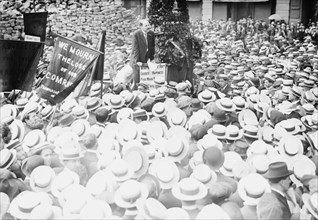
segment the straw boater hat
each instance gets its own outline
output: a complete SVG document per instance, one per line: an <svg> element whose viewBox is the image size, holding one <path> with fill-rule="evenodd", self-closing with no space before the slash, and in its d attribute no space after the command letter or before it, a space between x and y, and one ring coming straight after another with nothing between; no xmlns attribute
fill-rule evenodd
<svg viewBox="0 0 318 220"><path fill-rule="evenodd" d="M125 103L124 97L123 99L122 96L118 95L111 95L109 99L110 100L107 100L108 107L109 105L112 109L117 110L123 107Z"/></svg>
<svg viewBox="0 0 318 220"><path fill-rule="evenodd" d="M84 119L78 119L72 123L70 127L71 127L71 131L75 133L80 137L83 136L89 131L90 127L90 126L88 121Z"/></svg>
<svg viewBox="0 0 318 220"><path fill-rule="evenodd" d="M168 112L167 116L170 126L185 126L185 125L187 121L187 117L185 112L177 108L176 108L173 110Z"/></svg>
<svg viewBox="0 0 318 220"><path fill-rule="evenodd" d="M213 203L214 204L210 204L203 207L196 217L196 220L207 219L212 219L225 220L229 220L231 219L229 216L220 206Z"/></svg>
<svg viewBox="0 0 318 220"><path fill-rule="evenodd" d="M130 164L134 171L133 178L138 178L147 172L149 163L149 161L147 153L142 147L131 147L125 151L124 156L123 154L123 159L129 163L127 164Z"/></svg>
<svg viewBox="0 0 318 220"><path fill-rule="evenodd" d="M287 119L288 120L284 120L279 123L275 125L276 126L274 127L279 126L285 129L289 134L294 135L300 132L300 127L295 124L293 120Z"/></svg>
<svg viewBox="0 0 318 220"><path fill-rule="evenodd" d="M122 108L119 110L116 118L117 118L117 121L118 123L124 119L128 119L133 120L133 116L134 112L133 109L127 107L123 107L125 108Z"/></svg>
<svg viewBox="0 0 318 220"><path fill-rule="evenodd" d="M165 123L161 121L153 121L149 124L147 132L147 138L150 143L157 138L161 137L166 138L167 138L168 133L168 129Z"/></svg>
<svg viewBox="0 0 318 220"><path fill-rule="evenodd" d="M20 120L15 119L9 126L11 131L12 136L11 137L12 140L17 139L22 142L23 139L25 135L25 127L22 121Z"/></svg>
<svg viewBox="0 0 318 220"><path fill-rule="evenodd" d="M166 219L173 219L186 220L190 220L190 219L189 215L187 211L179 207L172 207L167 210L167 215Z"/></svg>
<svg viewBox="0 0 318 220"><path fill-rule="evenodd" d="M206 196L208 192L206 186L198 180L197 179L189 178L185 178L179 181L172 189L172 193L174 197L182 201L196 201L202 199Z"/></svg>
<svg viewBox="0 0 318 220"><path fill-rule="evenodd" d="M216 124L211 127L213 128L208 129L207 132L209 134L211 134L217 137L217 139L222 140L226 138L226 127L224 125L218 124Z"/></svg>
<svg viewBox="0 0 318 220"><path fill-rule="evenodd" d="M106 201L100 200L92 200L87 202L80 212L80 219L113 219L112 216L112 211L110 206Z"/></svg>
<svg viewBox="0 0 318 220"><path fill-rule="evenodd" d="M152 114L155 116L161 118L159 117L163 117L166 116L168 111L166 110L168 110L166 104L161 102L159 102L155 104L152 108Z"/></svg>
<svg viewBox="0 0 318 220"><path fill-rule="evenodd" d="M14 149L8 150L10 149L2 149L0 152L0 168L2 169L6 169L12 165L12 163L16 161L17 157L16 158L17 154L17 151Z"/></svg>
<svg viewBox="0 0 318 220"><path fill-rule="evenodd" d="M244 98L240 96L236 96L232 98L232 101L236 108L236 111L240 111L245 108L246 108L246 102Z"/></svg>
<svg viewBox="0 0 318 220"><path fill-rule="evenodd" d="M22 111L26 105L29 101L29 99L27 98L23 98L21 97L16 100L16 105L20 112L21 111Z"/></svg>
<svg viewBox="0 0 318 220"><path fill-rule="evenodd" d="M39 154L45 149L51 149L52 151L53 152L54 152L55 146L52 144L48 142L44 142L40 144L30 150L30 154L32 155Z"/></svg>
<svg viewBox="0 0 318 220"><path fill-rule="evenodd" d="M314 218L318 219L318 198L318 193L316 192L311 195L306 193L305 192L302 196L302 200L304 203L304 205L306 208Z"/></svg>
<svg viewBox="0 0 318 220"><path fill-rule="evenodd" d="M31 131L24 137L23 141L24 145L24 149L27 153L28 152L34 148L41 144L45 141L46 137L43 131L38 129L36 129Z"/></svg>
<svg viewBox="0 0 318 220"><path fill-rule="evenodd" d="M245 136L249 138L258 139L258 127L254 125L245 125L243 128L243 136Z"/></svg>
<svg viewBox="0 0 318 220"><path fill-rule="evenodd" d="M134 174L134 171L130 164L126 161L122 159L115 159L110 163L106 169L109 172L115 177L116 182L121 183L125 182L126 181L131 178Z"/></svg>
<svg viewBox="0 0 318 220"><path fill-rule="evenodd" d="M211 147L216 147L220 149L220 151L223 147L222 143L218 140L216 136L211 134L208 134L206 135L201 139L197 142L197 148L200 150L204 150Z"/></svg>
<svg viewBox="0 0 318 220"><path fill-rule="evenodd" d="M300 139L299 138L292 135L285 135L280 141L278 145L278 150L280 154L285 156L290 160L291 160L295 159L297 155L302 155L303 153L303 145Z"/></svg>
<svg viewBox="0 0 318 220"><path fill-rule="evenodd" d="M87 109L85 109L85 107L81 105L78 105L73 108L72 109L72 114L78 119L83 119L87 120L89 117L89 113Z"/></svg>
<svg viewBox="0 0 318 220"><path fill-rule="evenodd" d="M255 168L257 173L262 175L265 174L268 170L270 162L270 160L268 156L263 154L257 154L250 156L246 161Z"/></svg>
<svg viewBox="0 0 318 220"><path fill-rule="evenodd" d="M252 125L256 126L258 125L258 121L257 117L253 111L249 109L244 109L239 113L238 118L238 120L242 128L243 127L246 125Z"/></svg>
<svg viewBox="0 0 318 220"><path fill-rule="evenodd" d="M152 163L149 168L149 173L157 178L160 184L161 188L165 189L169 189L171 188L179 181L180 175L177 165L170 159L166 158L164 159L157 160Z"/></svg>
<svg viewBox="0 0 318 220"><path fill-rule="evenodd" d="M123 145L129 141L132 140L136 140L140 141L141 139L141 135L142 133L140 127L133 121L128 119L124 119L120 121L117 134L116 133L116 137L120 144Z"/></svg>
<svg viewBox="0 0 318 220"><path fill-rule="evenodd" d="M237 126L233 125L230 125L226 127L226 139L229 140L237 140L242 138L243 136L243 130L239 129Z"/></svg>
<svg viewBox="0 0 318 220"><path fill-rule="evenodd" d="M62 196L62 191L74 184L79 184L79 178L78 174L68 169L64 169L63 171L58 174L57 175L54 179L51 188L51 192L54 197L58 198Z"/></svg>
<svg viewBox="0 0 318 220"><path fill-rule="evenodd" d="M195 166L191 175L190 174L190 178L193 178L198 180L204 184L207 188L209 188L211 184L215 183L217 180L217 174L211 169L206 165L204 164L200 164L196 166Z"/></svg>
<svg viewBox="0 0 318 220"><path fill-rule="evenodd" d="M86 105L87 105L87 110L91 112L93 112L102 105L102 100L98 97L93 97L89 98Z"/></svg>
<svg viewBox="0 0 318 220"><path fill-rule="evenodd" d="M143 202L140 198L137 202L138 216L139 216L144 219L166 219L167 215L167 209L161 202L156 199L152 198L148 198L144 201Z"/></svg>
<svg viewBox="0 0 318 220"><path fill-rule="evenodd" d="M38 206L44 204L48 205L52 205L52 201L48 194L29 191L23 191L23 192L13 199L10 205L9 209L9 213L14 217L18 219L30 219L32 210Z"/></svg>
<svg viewBox="0 0 318 220"><path fill-rule="evenodd" d="M120 188L116 191L115 196L115 201L116 205L122 208L131 208L136 207L138 198L139 199L144 200L148 197L148 192L149 194L147 187L143 184L135 180L128 180L120 185Z"/></svg>
<svg viewBox="0 0 318 220"><path fill-rule="evenodd" d="M229 151L224 153L224 161L223 165L220 169L220 171L223 175L231 177L233 176L233 172L232 171L235 165L240 162L242 161L242 159L238 153L231 151Z"/></svg>
<svg viewBox="0 0 318 220"><path fill-rule="evenodd" d="M75 184L70 186L62 192L62 197L58 199L61 207L62 205L63 209L63 216L68 219L77 219L80 217L80 213L86 203L92 199L92 197L87 188L81 185L75 185Z"/></svg>
<svg viewBox="0 0 318 220"><path fill-rule="evenodd" d="M301 181L304 176L307 175L315 175L316 167L315 163L305 155L299 155L296 160L292 165L293 174L290 177L290 178L294 184L298 187L302 186L303 185Z"/></svg>
<svg viewBox="0 0 318 220"><path fill-rule="evenodd" d="M188 154L189 148L189 143L185 138L175 137L170 137L167 142L166 149L168 153L168 155L173 161L177 161L179 162L185 158Z"/></svg>
<svg viewBox="0 0 318 220"><path fill-rule="evenodd" d="M55 111L55 107L52 107L51 105L47 105L40 111L40 115L41 115L43 119L48 119L53 113Z"/></svg>
<svg viewBox="0 0 318 220"><path fill-rule="evenodd" d="M55 177L55 173L53 169L51 167L47 166L38 166L40 167L36 167L32 172L30 176L30 186L33 191L38 192L49 192L51 189L51 187Z"/></svg>
<svg viewBox="0 0 318 220"><path fill-rule="evenodd" d="M204 151L200 150L196 151L195 151L189 161L189 168L190 170L194 170L194 168L200 164L203 164L203 155Z"/></svg>
<svg viewBox="0 0 318 220"><path fill-rule="evenodd" d="M204 90L198 94L198 98L201 102L206 103L212 102L216 100L216 95L215 97L214 93L209 90L206 89Z"/></svg>
<svg viewBox="0 0 318 220"><path fill-rule="evenodd" d="M61 219L62 217L62 210L60 207L47 204L41 204L32 209L32 210L30 214L30 219L35 219L50 220L54 220Z"/></svg>
<svg viewBox="0 0 318 220"><path fill-rule="evenodd" d="M233 103L231 99L227 98L224 98L216 100L216 102L215 102L217 107L222 110L226 112L231 112L235 111L236 107Z"/></svg>
<svg viewBox="0 0 318 220"><path fill-rule="evenodd" d="M238 193L241 198L244 202L244 204L249 205L256 206L258 203L261 197L266 193L270 193L271 189L269 184L266 180L265 178L260 175L255 173L251 173L241 179L240 180L238 184Z"/></svg>
<svg viewBox="0 0 318 220"><path fill-rule="evenodd" d="M7 104L3 105L0 109L0 115L1 119L6 118L4 117L13 116L11 117L16 118L18 114L18 110L15 105L10 104Z"/></svg>
<svg viewBox="0 0 318 220"><path fill-rule="evenodd" d="M95 199L104 199L110 204L114 203L114 195L116 186L116 182L114 177L111 175L105 170L100 170L95 173L87 182L86 187Z"/></svg>
<svg viewBox="0 0 318 220"><path fill-rule="evenodd" d="M274 154L275 152L274 148L269 144L266 144L264 141L260 140L255 140L250 146L247 150L247 157L249 157L256 154L262 154L266 155L270 154Z"/></svg>

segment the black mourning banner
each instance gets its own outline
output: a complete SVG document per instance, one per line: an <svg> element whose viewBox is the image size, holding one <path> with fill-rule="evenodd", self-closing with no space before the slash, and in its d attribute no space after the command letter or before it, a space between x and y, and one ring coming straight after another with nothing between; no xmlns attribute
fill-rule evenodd
<svg viewBox="0 0 318 220"><path fill-rule="evenodd" d="M48 12L37 12L35 13L29 13L23 14L24 24L24 31L26 35L36 36L40 37L41 41L41 42L45 42L46 34L46 28L47 22Z"/></svg>
<svg viewBox="0 0 318 220"><path fill-rule="evenodd" d="M36 72L36 68L38 64L41 54L43 50L44 43L37 42L19 41L4 40L0 40L0 91L10 91L14 89L18 89L26 91L31 91L35 76Z"/></svg>
<svg viewBox="0 0 318 220"><path fill-rule="evenodd" d="M54 50L52 58L47 70L47 72L42 81L38 93L39 96L46 99L53 104L61 103L75 88L85 77L94 62L99 56L101 54L100 52L68 39L61 36L59 36L56 41Z"/></svg>

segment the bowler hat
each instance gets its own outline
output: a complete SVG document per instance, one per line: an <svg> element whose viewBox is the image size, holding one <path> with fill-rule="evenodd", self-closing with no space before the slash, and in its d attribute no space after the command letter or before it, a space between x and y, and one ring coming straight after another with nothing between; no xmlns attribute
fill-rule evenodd
<svg viewBox="0 0 318 220"><path fill-rule="evenodd" d="M293 171L288 170L287 165L285 162L282 162L278 161L280 162L275 162L270 164L269 167L268 171L264 176L268 179L283 179L293 174Z"/></svg>

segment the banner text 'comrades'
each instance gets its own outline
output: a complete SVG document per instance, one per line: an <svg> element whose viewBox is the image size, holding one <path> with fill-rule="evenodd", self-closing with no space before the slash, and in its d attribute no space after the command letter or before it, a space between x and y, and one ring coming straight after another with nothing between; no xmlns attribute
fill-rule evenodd
<svg viewBox="0 0 318 220"><path fill-rule="evenodd" d="M58 94L75 83L79 80L83 78L82 76L95 59L99 56L99 52L91 49L85 46L70 40L63 37L59 37L56 42L51 62L50 63L46 75L43 80L41 86L39 90L39 95L44 98L48 99L52 99Z"/></svg>

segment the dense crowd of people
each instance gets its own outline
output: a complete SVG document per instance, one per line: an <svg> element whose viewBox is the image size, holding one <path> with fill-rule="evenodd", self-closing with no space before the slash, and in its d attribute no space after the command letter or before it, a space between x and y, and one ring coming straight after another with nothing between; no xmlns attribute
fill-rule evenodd
<svg viewBox="0 0 318 220"><path fill-rule="evenodd" d="M233 219L318 219L318 57L316 41L316 22L306 28L300 24L295 25L276 22L268 24L247 18L239 21L200 21L193 23L193 29L203 41L202 60L194 65L194 81L168 82L163 78L157 76L151 85L141 81L137 90L130 90L125 80L103 87L102 96L100 81L93 84L88 95L75 99L71 95L60 104L53 106L33 92L15 90L8 93L1 93L0 198L2 219ZM131 51L112 45L123 64Z"/></svg>

